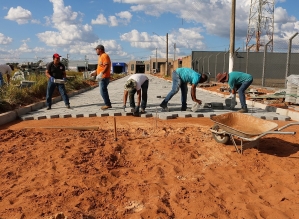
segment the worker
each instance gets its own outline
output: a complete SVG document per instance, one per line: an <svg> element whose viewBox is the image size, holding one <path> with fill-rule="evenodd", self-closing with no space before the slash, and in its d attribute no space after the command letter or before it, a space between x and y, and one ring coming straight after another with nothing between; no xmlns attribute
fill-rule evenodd
<svg viewBox="0 0 299 219"><path fill-rule="evenodd" d="M204 83L208 78L207 74L199 73L189 68L182 67L184 68L178 68L172 72L172 89L165 98L160 105L164 111L168 111L168 109L167 105L171 98L181 89L181 111L186 111L187 109L187 101L188 83L191 84L191 96L192 100L200 105L202 104L202 101L197 99L196 96L196 86L200 83Z"/></svg>
<svg viewBox="0 0 299 219"><path fill-rule="evenodd" d="M226 72L224 73L220 73L216 76L217 82L221 82L222 83L227 82L233 96L233 99L235 99L236 92L238 92L241 106L242 108L237 112L243 113L247 113L248 111L247 105L246 103L245 92L248 87L252 84L253 80L253 76L247 73L237 71L233 71L228 74Z"/></svg>
<svg viewBox="0 0 299 219"><path fill-rule="evenodd" d="M48 63L46 67L46 71L45 73L48 80L47 88L46 99L47 110L51 110L52 104L52 96L55 89L57 86L60 93L65 104L66 108L70 109L70 104L68 94L67 94L64 82L66 82L66 76L65 65L60 62L60 57L62 57L58 54L56 53L54 54L53 55L53 61ZM63 83L59 82L60 83L56 82L57 78L59 80L63 80Z"/></svg>
<svg viewBox="0 0 299 219"><path fill-rule="evenodd" d="M13 70L14 70L14 66L13 65L9 65L3 64L5 65L0 65L0 87L4 86L4 75L6 75L7 79L7 84L11 83L10 82L10 79L11 75L10 75Z"/></svg>
<svg viewBox="0 0 299 219"><path fill-rule="evenodd" d="M128 79L124 86L123 106L124 110L126 106L127 98L129 96L130 107L134 109L134 114L139 114L139 110L141 105L141 113L145 113L145 109L147 105L147 96L148 98L147 91L148 91L149 81L147 76L143 74L132 74ZM135 105L135 101L134 96L137 91L137 106Z"/></svg>

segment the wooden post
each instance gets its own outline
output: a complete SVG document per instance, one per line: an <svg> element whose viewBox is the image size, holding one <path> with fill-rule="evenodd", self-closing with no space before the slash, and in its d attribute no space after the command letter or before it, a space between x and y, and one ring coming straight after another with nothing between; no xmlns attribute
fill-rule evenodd
<svg viewBox="0 0 299 219"><path fill-rule="evenodd" d="M113 116L114 120L114 141L117 141L117 137L116 124L116 118L114 117Z"/></svg>

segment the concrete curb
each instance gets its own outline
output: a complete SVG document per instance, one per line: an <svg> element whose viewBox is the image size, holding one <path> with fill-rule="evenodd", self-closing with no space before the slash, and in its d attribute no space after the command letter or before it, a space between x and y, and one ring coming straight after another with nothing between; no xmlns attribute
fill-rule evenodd
<svg viewBox="0 0 299 219"><path fill-rule="evenodd" d="M16 112L14 111L10 111L5 113L0 114L0 125L4 125L5 124L13 121L17 119L17 117L18 117Z"/></svg>

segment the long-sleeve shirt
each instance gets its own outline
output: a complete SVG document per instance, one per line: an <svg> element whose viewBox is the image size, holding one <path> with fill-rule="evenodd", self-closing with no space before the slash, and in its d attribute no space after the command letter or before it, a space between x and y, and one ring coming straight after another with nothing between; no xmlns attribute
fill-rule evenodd
<svg viewBox="0 0 299 219"><path fill-rule="evenodd" d="M229 73L228 84L231 89L233 89L237 86L241 85L244 82L253 80L252 76L249 74L242 72L234 71Z"/></svg>

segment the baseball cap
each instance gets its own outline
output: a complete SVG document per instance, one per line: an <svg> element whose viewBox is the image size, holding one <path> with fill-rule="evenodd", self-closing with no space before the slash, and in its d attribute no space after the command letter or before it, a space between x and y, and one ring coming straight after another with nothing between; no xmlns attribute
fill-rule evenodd
<svg viewBox="0 0 299 219"><path fill-rule="evenodd" d="M58 53L54 53L56 54L53 54L53 58L60 58L61 57Z"/></svg>
<svg viewBox="0 0 299 219"><path fill-rule="evenodd" d="M96 51L96 49L105 50L104 46L102 45L98 45L95 49Z"/></svg>
<svg viewBox="0 0 299 219"><path fill-rule="evenodd" d="M135 80L131 79L130 79L125 83L124 88L124 89L129 91L135 89L137 85L137 82Z"/></svg>

